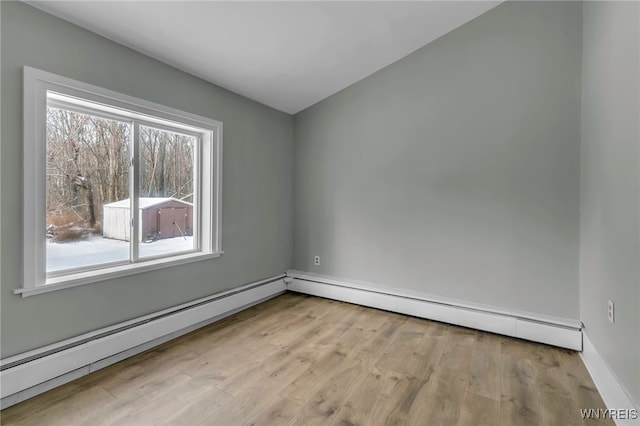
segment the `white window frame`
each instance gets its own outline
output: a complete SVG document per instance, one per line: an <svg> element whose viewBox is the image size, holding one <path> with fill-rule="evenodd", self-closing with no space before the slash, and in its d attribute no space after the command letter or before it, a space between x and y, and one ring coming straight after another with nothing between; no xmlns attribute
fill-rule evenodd
<svg viewBox="0 0 640 426"><path fill-rule="evenodd" d="M24 66L23 71L23 272L22 287L13 291L26 296L100 281L217 257L223 254L221 243L222 197L222 122L193 114L33 68ZM182 132L199 138L194 175L198 177L194 190L194 223L197 227L194 237L195 250L166 256L139 259L136 252L132 250L132 260L121 263L46 274L46 166L46 117L48 92L61 95L54 102L72 101L69 105L86 112L96 111L101 117L118 117L119 122L125 118L130 119L133 142L130 197L132 204L133 218L138 216L138 182L137 133L140 125ZM137 241L139 220L132 220L131 240Z"/></svg>

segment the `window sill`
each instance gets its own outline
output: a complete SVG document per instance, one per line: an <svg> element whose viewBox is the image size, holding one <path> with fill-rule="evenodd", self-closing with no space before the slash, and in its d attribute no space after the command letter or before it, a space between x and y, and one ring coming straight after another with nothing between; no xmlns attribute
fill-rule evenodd
<svg viewBox="0 0 640 426"><path fill-rule="evenodd" d="M45 284L36 287L15 289L13 294L19 294L23 297L84 285L106 280L127 276L204 260L220 257L225 252L211 253L190 253L169 258L159 258L133 264L119 265L97 270L87 271L50 278L48 278Z"/></svg>

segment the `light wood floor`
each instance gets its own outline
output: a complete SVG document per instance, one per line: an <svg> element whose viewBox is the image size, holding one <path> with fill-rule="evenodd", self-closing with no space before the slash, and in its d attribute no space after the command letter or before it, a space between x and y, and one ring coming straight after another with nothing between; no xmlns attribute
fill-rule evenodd
<svg viewBox="0 0 640 426"><path fill-rule="evenodd" d="M578 408L605 408L603 403L577 353L454 326L324 299L287 293L279 297L2 411L2 425L137 425L160 424L183 425L481 425L564 425L584 424Z"/></svg>

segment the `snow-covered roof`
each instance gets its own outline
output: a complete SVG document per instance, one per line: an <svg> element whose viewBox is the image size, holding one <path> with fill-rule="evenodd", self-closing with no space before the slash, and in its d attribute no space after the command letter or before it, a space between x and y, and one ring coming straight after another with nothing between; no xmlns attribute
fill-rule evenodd
<svg viewBox="0 0 640 426"><path fill-rule="evenodd" d="M169 201L173 201L191 206L193 205L188 202L171 197L139 197L139 209L145 209L157 205L165 203ZM124 199L122 200L110 203L104 205L104 207L125 208L130 208L130 199Z"/></svg>

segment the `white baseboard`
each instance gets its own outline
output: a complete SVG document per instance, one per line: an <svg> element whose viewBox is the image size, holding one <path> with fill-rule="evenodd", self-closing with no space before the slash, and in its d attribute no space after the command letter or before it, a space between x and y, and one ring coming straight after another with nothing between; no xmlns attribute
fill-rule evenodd
<svg viewBox="0 0 640 426"><path fill-rule="evenodd" d="M1 360L0 385L0 407L4 408L131 356L143 351L285 292L286 286L283 275L253 283L116 325L89 333L52 345L5 359Z"/></svg>
<svg viewBox="0 0 640 426"><path fill-rule="evenodd" d="M580 351L582 347L582 335L580 321L574 320L523 313L483 305L440 298L408 291L386 288L371 284L298 271L288 271L286 281L288 290L347 302L447 323L519 338Z"/></svg>
<svg viewBox="0 0 640 426"><path fill-rule="evenodd" d="M640 424L640 404L635 404L625 389L619 382L590 340L586 331L583 336L583 349L581 357L599 392L607 408L611 410L631 410L635 409L635 419L614 419L617 425L636 425Z"/></svg>

